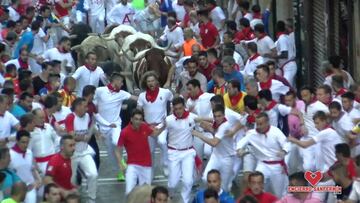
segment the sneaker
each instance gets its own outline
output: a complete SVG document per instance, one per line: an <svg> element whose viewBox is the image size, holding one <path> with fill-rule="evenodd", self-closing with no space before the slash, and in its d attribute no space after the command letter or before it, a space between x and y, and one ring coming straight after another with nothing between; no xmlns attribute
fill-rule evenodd
<svg viewBox="0 0 360 203"><path fill-rule="evenodd" d="M120 171L117 176L117 180L121 182L124 182L125 180L125 178L124 174Z"/></svg>

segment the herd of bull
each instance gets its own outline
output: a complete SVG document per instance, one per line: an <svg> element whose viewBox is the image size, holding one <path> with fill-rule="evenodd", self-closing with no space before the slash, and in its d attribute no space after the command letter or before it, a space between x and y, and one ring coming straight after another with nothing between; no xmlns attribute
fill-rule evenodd
<svg viewBox="0 0 360 203"><path fill-rule="evenodd" d="M160 47L151 35L136 31L132 26L126 25L109 26L103 34L91 33L85 33L84 25L78 24L73 26L72 36L76 36L73 38L78 38L83 35L83 39L77 39L78 44L72 43L73 46L71 50L77 52L77 65L80 66L84 64L85 55L91 51L96 53L98 64L112 63L116 66L110 70L106 70L106 65L102 67L106 74L110 74L114 71L120 72L125 76L127 89L129 92L133 93L135 88L141 88L140 84L141 80L141 75L148 71L153 71L158 73L160 85L169 87L171 83L171 77L167 77L172 73L174 67L172 61L169 57L174 58L180 57L176 54L175 54L169 50L170 44L166 47Z"/></svg>

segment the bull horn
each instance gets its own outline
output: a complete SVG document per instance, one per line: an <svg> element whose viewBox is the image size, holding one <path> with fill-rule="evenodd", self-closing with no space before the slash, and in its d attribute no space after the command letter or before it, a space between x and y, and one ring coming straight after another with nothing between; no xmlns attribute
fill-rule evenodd
<svg viewBox="0 0 360 203"><path fill-rule="evenodd" d="M98 35L104 38L106 38L110 36L110 34L100 34L102 35Z"/></svg>
<svg viewBox="0 0 360 203"><path fill-rule="evenodd" d="M123 49L123 53L128 60L132 62L136 62L141 59L145 55L146 51L150 50L148 49L146 49L138 53L136 57L131 57L126 53L130 50L129 49L125 51ZM139 54L140 53L142 54Z"/></svg>
<svg viewBox="0 0 360 203"><path fill-rule="evenodd" d="M71 50L76 51L74 50L78 50L82 48L82 45L76 45L72 47L71 46Z"/></svg>
<svg viewBox="0 0 360 203"><path fill-rule="evenodd" d="M120 74L124 76L131 76L134 74L132 72L128 71L121 71Z"/></svg>
<svg viewBox="0 0 360 203"><path fill-rule="evenodd" d="M168 51L165 51L165 56L167 56L173 58L178 58L180 55L180 53L176 53Z"/></svg>
<svg viewBox="0 0 360 203"><path fill-rule="evenodd" d="M88 33L88 36L99 36L99 34L97 33Z"/></svg>
<svg viewBox="0 0 360 203"><path fill-rule="evenodd" d="M107 49L108 47L102 44L98 44L95 46L98 46L102 48Z"/></svg>
<svg viewBox="0 0 360 203"><path fill-rule="evenodd" d="M165 47L160 47L160 46L156 44L154 47L155 48L162 49L160 50L166 51L171 47L172 43L167 43L169 44Z"/></svg>
<svg viewBox="0 0 360 203"><path fill-rule="evenodd" d="M109 37L105 38L106 41L110 41L115 40L115 37Z"/></svg>
<svg viewBox="0 0 360 203"><path fill-rule="evenodd" d="M70 39L74 39L78 37L78 35L74 34L70 35L69 36Z"/></svg>

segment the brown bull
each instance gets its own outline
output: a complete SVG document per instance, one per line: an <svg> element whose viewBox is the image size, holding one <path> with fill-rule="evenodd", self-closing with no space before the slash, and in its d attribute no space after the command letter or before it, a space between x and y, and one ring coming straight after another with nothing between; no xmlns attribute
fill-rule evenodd
<svg viewBox="0 0 360 203"><path fill-rule="evenodd" d="M159 77L159 82L161 87L170 87L171 83L171 81L174 70L173 66L169 58L169 57L166 56L164 51L160 49L156 48L152 48L145 52L145 56L138 61L135 61L131 59L130 60L134 62L134 70L133 72L135 83L138 87L141 87L140 82L141 82L141 78L144 73L148 71L154 71Z"/></svg>

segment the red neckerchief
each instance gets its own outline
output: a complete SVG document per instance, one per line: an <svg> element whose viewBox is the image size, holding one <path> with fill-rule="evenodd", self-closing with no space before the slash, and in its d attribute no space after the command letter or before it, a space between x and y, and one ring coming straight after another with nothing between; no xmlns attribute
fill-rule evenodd
<svg viewBox="0 0 360 203"><path fill-rule="evenodd" d="M0 117L4 117L5 113L5 112L1 114L0 112Z"/></svg>
<svg viewBox="0 0 360 203"><path fill-rule="evenodd" d="M260 109L256 109L253 113L248 115L247 118L247 122L248 124L252 124L255 123L256 116L261 112Z"/></svg>
<svg viewBox="0 0 360 203"><path fill-rule="evenodd" d="M242 96L242 92L238 92L240 93L234 96L230 96L229 94L230 101L232 106L236 106L241 99L243 95Z"/></svg>
<svg viewBox="0 0 360 203"><path fill-rule="evenodd" d="M67 52L63 49L59 47L57 47L58 51L61 53L69 53Z"/></svg>
<svg viewBox="0 0 360 203"><path fill-rule="evenodd" d="M73 92L69 90L67 86L64 86L63 89L66 94L71 95L72 93Z"/></svg>
<svg viewBox="0 0 360 203"><path fill-rule="evenodd" d="M271 110L273 108L277 105L277 102L274 100L273 99L270 103L270 105L269 103L265 109L267 111Z"/></svg>
<svg viewBox="0 0 360 203"><path fill-rule="evenodd" d="M216 66L219 66L221 62L219 59L216 59L213 64Z"/></svg>
<svg viewBox="0 0 360 203"><path fill-rule="evenodd" d="M92 66L89 64L85 64L84 66L91 72L95 71L97 67L96 66Z"/></svg>
<svg viewBox="0 0 360 203"><path fill-rule="evenodd" d="M25 151L21 150L19 146L16 144L11 148L14 150L14 151L22 155L23 157L24 158L26 154L26 149Z"/></svg>
<svg viewBox="0 0 360 203"><path fill-rule="evenodd" d="M268 136L266 135L269 131L271 126L269 124L269 126L266 130L265 128L265 132L262 133L260 132L256 129L256 132L261 134L265 134L263 135Z"/></svg>
<svg viewBox="0 0 360 203"><path fill-rule="evenodd" d="M52 90L52 88L50 84L48 82L47 84L46 82L45 87L48 91L49 92L53 91Z"/></svg>
<svg viewBox="0 0 360 203"><path fill-rule="evenodd" d="M253 56L249 57L249 60L250 62L254 60L260 56L259 53L254 54Z"/></svg>
<svg viewBox="0 0 360 203"><path fill-rule="evenodd" d="M332 101L332 99L330 97L327 102L323 103L328 106L329 106Z"/></svg>
<svg viewBox="0 0 360 203"><path fill-rule="evenodd" d="M255 37L251 29L251 27L247 27L243 29L242 32L243 32L245 36L245 40L250 40L255 38Z"/></svg>
<svg viewBox="0 0 360 203"><path fill-rule="evenodd" d="M43 124L42 126L38 125L35 126L43 130L45 129L45 125Z"/></svg>
<svg viewBox="0 0 360 203"><path fill-rule="evenodd" d="M153 103L156 99L158 95L159 91L159 87L156 87L154 91L153 89L153 91L148 88L147 87L145 97L147 101Z"/></svg>
<svg viewBox="0 0 360 203"><path fill-rule="evenodd" d="M262 19L262 15L261 12L255 12L257 13L253 13L253 19Z"/></svg>
<svg viewBox="0 0 360 203"><path fill-rule="evenodd" d="M276 37L278 40L280 36L287 33L283 32L278 32L276 33Z"/></svg>
<svg viewBox="0 0 360 203"><path fill-rule="evenodd" d="M335 129L329 124L328 125L327 124L323 130L325 130L329 128L331 129Z"/></svg>
<svg viewBox="0 0 360 203"><path fill-rule="evenodd" d="M201 89L198 94L194 96L190 96L190 98L194 101L198 99L203 93L203 92Z"/></svg>
<svg viewBox="0 0 360 203"><path fill-rule="evenodd" d="M14 79L12 75L8 73L5 73L4 75L4 79L12 79L10 80Z"/></svg>
<svg viewBox="0 0 360 203"><path fill-rule="evenodd" d="M222 124L228 120L224 117L223 121L219 124L218 124L214 121L212 126L214 130L217 130L221 124Z"/></svg>
<svg viewBox="0 0 360 203"><path fill-rule="evenodd" d="M184 111L184 112L181 117L177 115L174 113L174 115L177 121L178 120L185 119L191 114L187 111Z"/></svg>
<svg viewBox="0 0 360 203"><path fill-rule="evenodd" d="M120 89L117 89L113 87L111 83L110 82L107 86L111 93L112 92L116 92L116 93L120 92Z"/></svg>
<svg viewBox="0 0 360 203"><path fill-rule="evenodd" d="M270 89L272 85L272 79L269 79L265 82L260 82L260 86L262 90L265 89Z"/></svg>
<svg viewBox="0 0 360 203"><path fill-rule="evenodd" d="M340 96L344 94L348 91L346 88L342 88L338 91L337 92L335 96L337 96L335 97Z"/></svg>
<svg viewBox="0 0 360 203"><path fill-rule="evenodd" d="M29 68L28 62L23 62L25 61L21 60L21 58L18 58L18 61L20 68L28 70L26 69L30 69Z"/></svg>
<svg viewBox="0 0 360 203"><path fill-rule="evenodd" d="M261 33L259 37L258 36L258 41L266 37L268 35L265 33Z"/></svg>
<svg viewBox="0 0 360 203"><path fill-rule="evenodd" d="M170 29L168 30L171 32L173 32L178 26L178 24L176 24Z"/></svg>

